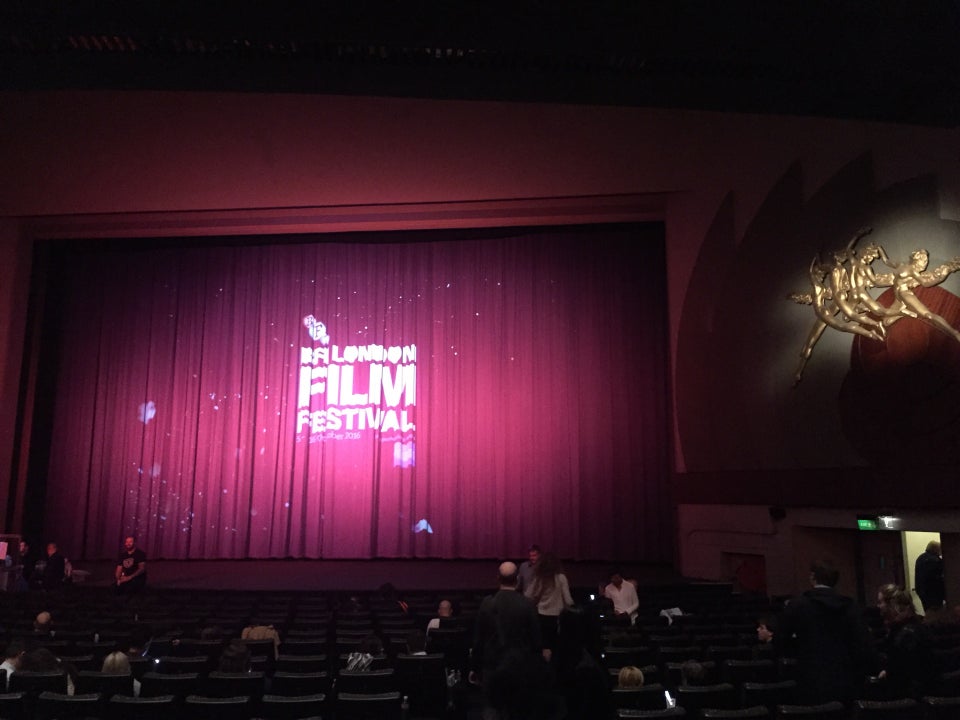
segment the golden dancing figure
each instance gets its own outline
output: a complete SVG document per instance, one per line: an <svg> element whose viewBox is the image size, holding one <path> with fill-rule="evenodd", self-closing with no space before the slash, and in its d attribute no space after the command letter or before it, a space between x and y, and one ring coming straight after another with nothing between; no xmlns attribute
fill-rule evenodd
<svg viewBox="0 0 960 720"><path fill-rule="evenodd" d="M881 342L885 340L887 327L904 317L920 318L960 342L960 333L941 316L931 311L913 292L918 287L932 287L941 283L953 272L960 269L960 256L932 270L927 270L930 254L922 249L913 252L907 262L897 263L892 261L882 247L871 243L858 252L854 249L859 240L872 231L867 228L858 232L844 250L834 253L833 263L822 263L818 257L814 257L809 270L812 292L790 294L787 298L800 304L812 305L817 319L808 334L800 354L801 359L794 376L794 387L801 381L804 368L826 327L863 336ZM893 287L895 302L888 309L871 296L870 290L874 288ZM878 259L894 272L874 272L873 265Z"/></svg>

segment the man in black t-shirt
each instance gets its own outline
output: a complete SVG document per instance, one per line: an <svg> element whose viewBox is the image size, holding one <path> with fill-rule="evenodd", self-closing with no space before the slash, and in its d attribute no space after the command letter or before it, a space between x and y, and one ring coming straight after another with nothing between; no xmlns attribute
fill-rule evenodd
<svg viewBox="0 0 960 720"><path fill-rule="evenodd" d="M146 556L145 552L136 547L136 539L132 536L127 536L124 541L124 550L119 557L115 572L117 593L126 595L135 593L141 590L146 584Z"/></svg>

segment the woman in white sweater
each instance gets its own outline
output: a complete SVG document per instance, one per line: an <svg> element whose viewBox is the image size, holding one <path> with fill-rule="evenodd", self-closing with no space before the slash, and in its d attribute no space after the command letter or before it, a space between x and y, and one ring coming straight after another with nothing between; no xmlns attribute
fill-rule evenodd
<svg viewBox="0 0 960 720"><path fill-rule="evenodd" d="M533 583L525 590L525 595L536 605L541 625L544 657L549 659L556 647L559 617L563 610L573 606L573 600L570 591L568 581L563 571L558 557L552 553L544 553L535 567Z"/></svg>

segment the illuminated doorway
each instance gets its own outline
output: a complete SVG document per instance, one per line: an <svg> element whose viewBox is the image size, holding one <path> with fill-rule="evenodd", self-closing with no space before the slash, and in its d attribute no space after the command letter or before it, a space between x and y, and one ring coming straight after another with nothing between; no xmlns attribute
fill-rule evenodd
<svg viewBox="0 0 960 720"><path fill-rule="evenodd" d="M904 575L907 579L907 587L911 592L917 612L923 614L922 604L915 590L915 566L916 560L926 549L929 542L934 541L940 542L940 532L902 531L904 567Z"/></svg>

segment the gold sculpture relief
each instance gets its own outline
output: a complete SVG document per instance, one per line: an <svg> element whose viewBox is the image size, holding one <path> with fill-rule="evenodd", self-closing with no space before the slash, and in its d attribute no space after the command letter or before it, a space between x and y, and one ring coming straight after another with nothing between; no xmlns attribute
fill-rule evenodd
<svg viewBox="0 0 960 720"><path fill-rule="evenodd" d="M927 270L930 255L923 249L914 251L906 262L893 262L881 246L870 243L858 251L855 246L873 229L865 228L858 232L843 250L834 253L832 262L822 262L818 255L813 259L809 272L812 291L804 293L793 293L787 296L793 302L813 306L816 319L807 336L800 354L801 358L794 377L794 387L802 380L803 372L816 344L827 327L883 342L886 337L886 328L904 317L921 319L960 342L960 333L943 318L926 307L913 291L919 287L932 287L941 283L953 272L960 269L960 256L932 270ZM890 307L883 306L871 295L872 288L893 288L895 300ZM882 272L876 272L873 265L878 261L887 267Z"/></svg>

